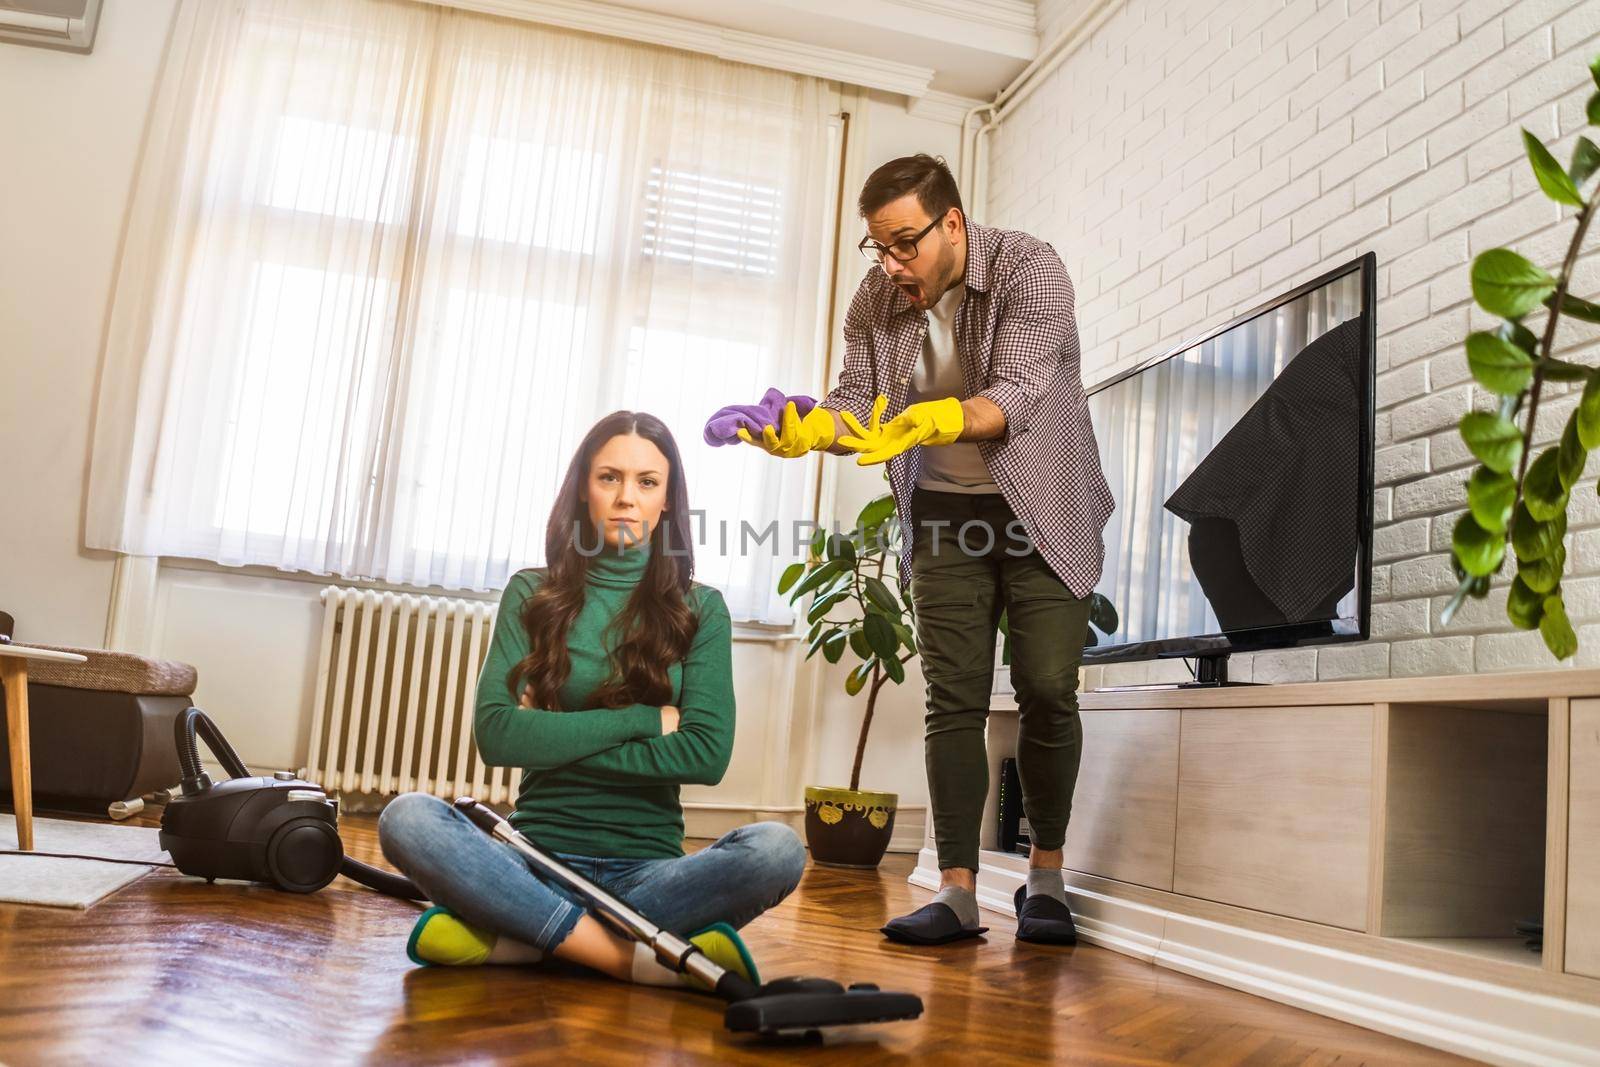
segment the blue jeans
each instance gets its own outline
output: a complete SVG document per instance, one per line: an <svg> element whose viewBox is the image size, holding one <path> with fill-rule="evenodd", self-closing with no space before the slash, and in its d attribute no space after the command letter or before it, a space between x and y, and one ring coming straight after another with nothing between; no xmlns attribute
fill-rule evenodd
<svg viewBox="0 0 1600 1067"><path fill-rule="evenodd" d="M483 832L441 798L413 792L392 800L379 817L379 838L384 855L436 904L446 907L471 924L549 953L567 937L587 909L582 897L537 875L518 851ZM736 828L696 854L666 859L597 858L554 852L554 857L661 926L685 937L717 921L740 928L787 897L797 886L805 866L806 850L793 830L779 823L757 823Z"/></svg>

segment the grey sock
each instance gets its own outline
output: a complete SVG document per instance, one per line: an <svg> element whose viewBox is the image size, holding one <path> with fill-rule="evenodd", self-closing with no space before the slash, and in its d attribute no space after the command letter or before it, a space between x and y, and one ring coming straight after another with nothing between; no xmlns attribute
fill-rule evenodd
<svg viewBox="0 0 1600 1067"><path fill-rule="evenodd" d="M1068 903L1065 890L1063 872L1058 869L1037 868L1028 870L1026 896L1044 895L1055 898L1063 903Z"/></svg>
<svg viewBox="0 0 1600 1067"><path fill-rule="evenodd" d="M976 928L979 924L979 910L974 892L957 886L951 886L939 890L934 897L934 902L948 905L954 912L964 929Z"/></svg>

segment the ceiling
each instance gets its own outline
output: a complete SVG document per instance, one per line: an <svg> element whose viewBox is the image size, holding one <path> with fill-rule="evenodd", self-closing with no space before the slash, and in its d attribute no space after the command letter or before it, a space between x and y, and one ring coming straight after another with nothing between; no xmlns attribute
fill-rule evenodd
<svg viewBox="0 0 1600 1067"><path fill-rule="evenodd" d="M607 0L612 6L686 19L712 26L866 56L874 60L934 69L931 90L985 101L1011 82L1038 51L1034 0Z"/></svg>

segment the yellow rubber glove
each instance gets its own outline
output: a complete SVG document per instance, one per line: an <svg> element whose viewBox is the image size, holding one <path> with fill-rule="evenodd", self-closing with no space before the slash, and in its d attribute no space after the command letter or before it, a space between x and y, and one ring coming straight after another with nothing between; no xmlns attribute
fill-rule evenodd
<svg viewBox="0 0 1600 1067"><path fill-rule="evenodd" d="M814 451L828 449L834 442L835 425L831 410L815 407L803 417L799 416L795 403L791 401L785 405L781 418L781 433L770 426L763 427L761 439L754 438L747 428L742 427L736 432L739 438L781 458L798 458Z"/></svg>
<svg viewBox="0 0 1600 1067"><path fill-rule="evenodd" d="M838 443L858 452L857 464L863 466L885 462L918 445L942 446L957 441L964 427L964 415L960 399L953 397L913 404L887 423L880 421L887 404L887 399L880 396L874 404L870 427L864 427L848 411L841 415L854 436L841 436Z"/></svg>

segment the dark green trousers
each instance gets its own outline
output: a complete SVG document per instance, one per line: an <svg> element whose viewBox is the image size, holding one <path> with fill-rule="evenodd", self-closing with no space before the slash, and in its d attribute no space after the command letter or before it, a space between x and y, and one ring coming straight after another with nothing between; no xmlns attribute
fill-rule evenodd
<svg viewBox="0 0 1600 1067"><path fill-rule="evenodd" d="M991 697L999 616L1006 611L1010 633L1013 681L1020 712L1017 759L1024 806L1034 844L1043 849L1062 848L1080 761L1082 730L1077 701L1078 676L1088 618L1088 598L1075 597L1028 542L1022 526L1002 496L935 492L917 487L913 499L911 596L926 687L926 763L939 867L978 869L980 826L989 786L985 730Z"/></svg>

